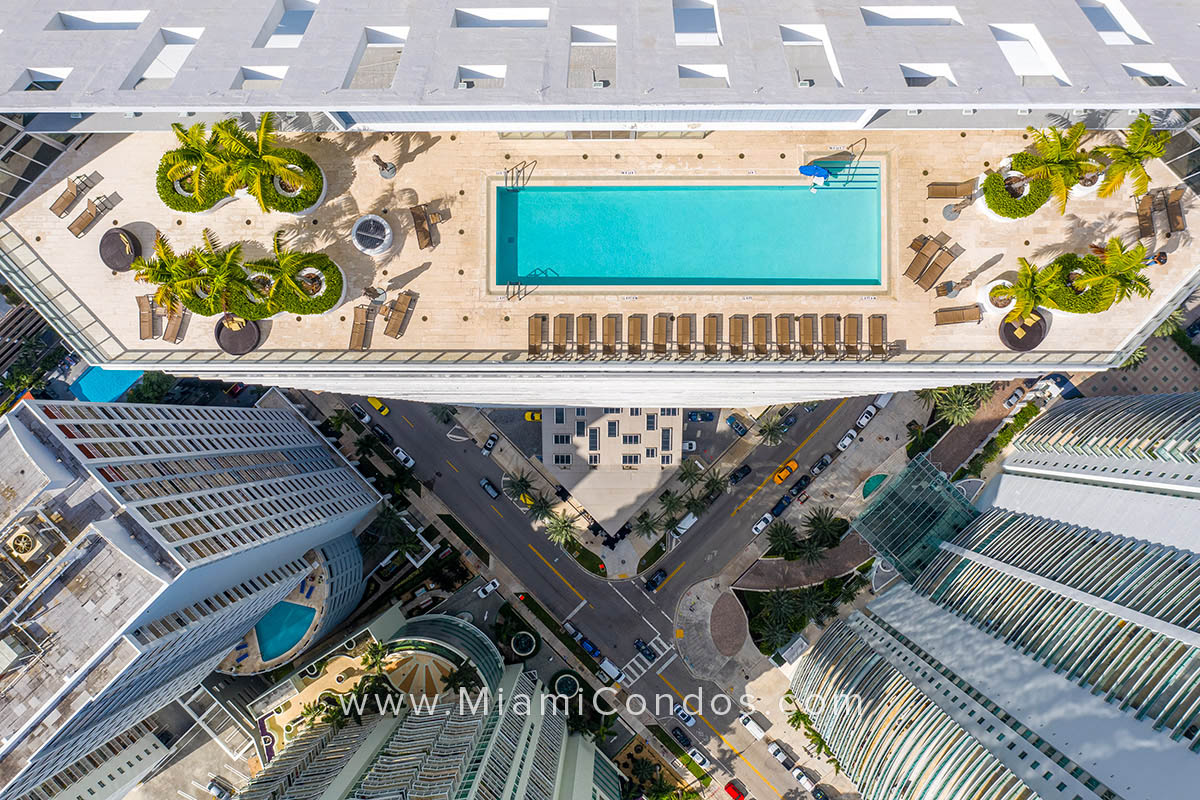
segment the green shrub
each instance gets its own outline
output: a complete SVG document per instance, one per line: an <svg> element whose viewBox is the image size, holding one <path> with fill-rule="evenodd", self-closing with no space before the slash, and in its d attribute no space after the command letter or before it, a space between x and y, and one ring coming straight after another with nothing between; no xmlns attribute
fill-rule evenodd
<svg viewBox="0 0 1200 800"><path fill-rule="evenodd" d="M227 310L212 298L184 297L182 301L184 306L197 315L210 316L221 314L226 310L242 319L261 320L281 312L287 312L300 315L311 315L323 313L335 307L342 295L344 283L342 271L333 261L323 254L319 254L320 260L316 265L323 275L325 288L321 294L313 297L288 289L281 289L273 299L258 300L244 295L234 295L229 299ZM272 262L268 261L257 261L244 264L248 273L256 272L256 268Z"/></svg>
<svg viewBox="0 0 1200 800"><path fill-rule="evenodd" d="M194 213L205 211L211 208L222 199L227 196L221 188L210 181L201 181L200 193L196 196L188 196L179 194L176 190L173 181L167 177L169 166L165 161L160 161L156 174L156 188L159 198L170 209L181 212Z"/></svg>
<svg viewBox="0 0 1200 800"><path fill-rule="evenodd" d="M1003 175L997 172L986 176L983 185L983 195L988 208L1001 217L1013 219L1028 217L1034 213L1049 200L1052 193L1051 181L1044 179L1035 179L1028 184L1028 191L1023 197L1013 198L1005 188ZM1020 152L1012 155L1012 169L1022 173L1038 165L1038 158L1028 152Z"/></svg>
<svg viewBox="0 0 1200 800"><path fill-rule="evenodd" d="M1087 272L1100 266L1100 259L1094 255L1081 256L1073 253L1067 253L1055 259L1051 266L1059 267L1056 278L1049 288L1047 296L1050 306L1071 313L1097 313L1107 310L1116 301L1116 285L1115 281L1093 287L1081 294L1075 292L1067 281L1068 275L1074 271Z"/></svg>
<svg viewBox="0 0 1200 800"><path fill-rule="evenodd" d="M994 437L986 442L980 452L975 454L969 461L965 469L967 474L979 477L986 465L997 458L1004 448L1010 444L1013 438L1025 428L1040 411L1040 407L1030 403L1021 408L1014 417L1012 421L1003 426ZM961 469L955 473L955 480L960 478Z"/></svg>
<svg viewBox="0 0 1200 800"><path fill-rule="evenodd" d="M1184 331L1180 330L1175 330L1170 337L1197 364L1200 364L1200 346L1195 345Z"/></svg>
<svg viewBox="0 0 1200 800"><path fill-rule="evenodd" d="M295 213L309 209L320 197L324 188L322 174L315 161L306 154L298 150L287 148L281 148L276 151L277 155L288 159L289 163L299 167L311 180L311 186L303 190L295 197L289 197L276 191L273 180L263 190L263 199L268 208L282 212Z"/></svg>

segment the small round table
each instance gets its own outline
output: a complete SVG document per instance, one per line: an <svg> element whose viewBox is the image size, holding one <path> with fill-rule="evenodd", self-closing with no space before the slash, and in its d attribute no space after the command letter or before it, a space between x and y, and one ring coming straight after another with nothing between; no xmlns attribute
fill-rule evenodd
<svg viewBox="0 0 1200 800"><path fill-rule="evenodd" d="M1048 325L1044 314L1038 312L1036 321L1031 325L1022 320L1018 320L1016 324L1006 321L1002 321L999 330L999 336L1001 341L1008 349L1019 352L1027 352L1038 346L1044 339L1048 331ZM1023 334L1018 336L1018 324Z"/></svg>
<svg viewBox="0 0 1200 800"><path fill-rule="evenodd" d="M245 355L257 348L260 343L261 332L257 323L253 320L245 320L243 327L239 330L229 329L224 323L224 319L217 320L214 333L218 346L225 352L231 355L238 356Z"/></svg>
<svg viewBox="0 0 1200 800"><path fill-rule="evenodd" d="M135 236L125 229L117 227L105 231L99 243L99 253L101 261L111 270L115 272L124 272L129 270L135 260L141 256L142 249L139 240Z"/></svg>

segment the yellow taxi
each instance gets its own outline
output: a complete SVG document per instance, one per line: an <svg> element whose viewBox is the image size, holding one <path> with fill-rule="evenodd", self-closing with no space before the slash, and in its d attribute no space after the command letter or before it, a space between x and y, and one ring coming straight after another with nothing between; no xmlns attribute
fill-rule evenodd
<svg viewBox="0 0 1200 800"><path fill-rule="evenodd" d="M387 416L390 412L388 406L379 399L375 397L368 396L367 399L368 404L374 408L382 416Z"/></svg>
<svg viewBox="0 0 1200 800"><path fill-rule="evenodd" d="M798 464L793 458L784 464L773 476L774 483L781 484L792 474L798 469Z"/></svg>

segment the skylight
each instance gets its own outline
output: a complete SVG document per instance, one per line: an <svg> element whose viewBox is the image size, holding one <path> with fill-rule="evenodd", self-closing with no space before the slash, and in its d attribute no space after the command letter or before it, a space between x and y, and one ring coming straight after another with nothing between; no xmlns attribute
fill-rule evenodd
<svg viewBox="0 0 1200 800"><path fill-rule="evenodd" d="M922 87L934 85L941 81L942 85L958 86L949 64L945 63L901 63L899 66L906 83L910 87Z"/></svg>
<svg viewBox="0 0 1200 800"><path fill-rule="evenodd" d="M205 28L163 28L151 42L139 63L146 66L133 70L121 89L160 89L169 87L191 53Z"/></svg>
<svg viewBox="0 0 1200 800"><path fill-rule="evenodd" d="M460 65L457 70L456 87L460 89L493 88L499 88L503 86L506 70L506 65Z"/></svg>
<svg viewBox="0 0 1200 800"><path fill-rule="evenodd" d="M260 35L261 42L255 46L270 48L298 48L320 0L284 0L277 4L268 22L268 28L273 18L278 15L273 27L265 39Z"/></svg>
<svg viewBox="0 0 1200 800"><path fill-rule="evenodd" d="M716 2L705 0L672 0L676 46L712 46L721 44L721 36Z"/></svg>
<svg viewBox="0 0 1200 800"><path fill-rule="evenodd" d="M385 89L390 87L394 81L399 61L410 30L409 26L366 26L357 51L342 87L349 89Z"/></svg>
<svg viewBox="0 0 1200 800"><path fill-rule="evenodd" d="M547 27L550 9L546 7L498 7L496 8L458 8L455 12L453 26L457 28L508 28Z"/></svg>
<svg viewBox="0 0 1200 800"><path fill-rule="evenodd" d="M900 6L865 6L860 9L865 23L869 26L937 26L962 25L963 22L956 7L952 5L904 5Z"/></svg>
<svg viewBox="0 0 1200 800"><path fill-rule="evenodd" d="M678 71L680 86L686 88L726 88L730 85L728 66L724 64L693 64L691 65L678 65Z"/></svg>
<svg viewBox="0 0 1200 800"><path fill-rule="evenodd" d="M822 24L779 24L781 40L784 46L789 65L795 73L798 86L810 87L824 84L828 85L828 80L822 82L821 77L826 73L838 87L843 85L842 75L831 42L827 27ZM816 53L823 55L825 64L821 65L821 59L811 56Z"/></svg>
<svg viewBox="0 0 1200 800"><path fill-rule="evenodd" d="M1122 0L1075 0L1106 45L1152 44L1152 40L1125 6Z"/></svg>
<svg viewBox="0 0 1200 800"><path fill-rule="evenodd" d="M95 11L61 11L53 16L45 30L135 30L149 14L149 10L97 10Z"/></svg>
<svg viewBox="0 0 1200 800"><path fill-rule="evenodd" d="M1153 63L1148 62L1140 63L1123 63L1122 66L1131 77L1148 86L1185 86L1185 82L1178 72L1170 63L1162 62Z"/></svg>
<svg viewBox="0 0 1200 800"><path fill-rule="evenodd" d="M1037 85L1043 79L1051 85L1070 85L1070 81L1036 26L1032 24L1007 24L993 24L989 26L998 45L1013 71L1022 81L1022 85Z"/></svg>
<svg viewBox="0 0 1200 800"><path fill-rule="evenodd" d="M272 65L268 66L243 66L239 69L231 88L238 89L274 89L279 87L286 75L289 67L282 65Z"/></svg>

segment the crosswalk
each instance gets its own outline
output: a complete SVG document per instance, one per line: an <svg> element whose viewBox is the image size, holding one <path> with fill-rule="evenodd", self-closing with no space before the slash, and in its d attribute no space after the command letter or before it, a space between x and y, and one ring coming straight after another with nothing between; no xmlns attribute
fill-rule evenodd
<svg viewBox="0 0 1200 800"><path fill-rule="evenodd" d="M647 644L658 656L652 664L644 656L638 653L621 668L627 679L627 685L631 685L650 671L659 672L678 657L673 646L664 641L661 636L657 635Z"/></svg>

